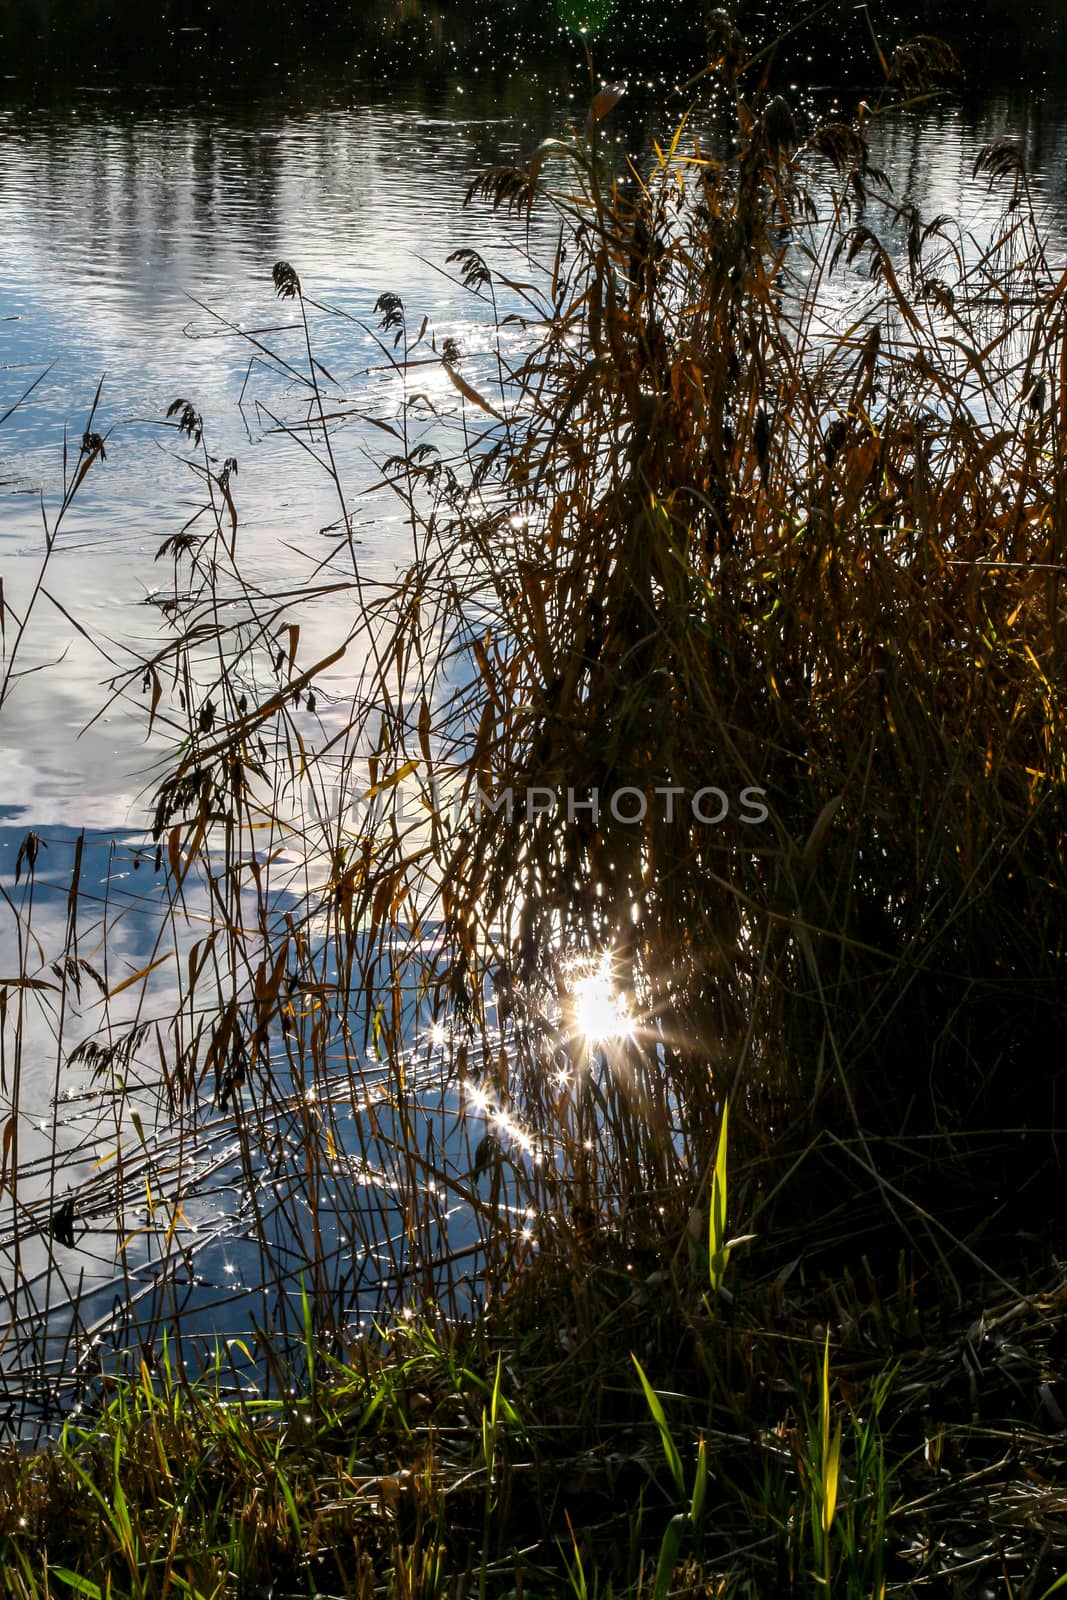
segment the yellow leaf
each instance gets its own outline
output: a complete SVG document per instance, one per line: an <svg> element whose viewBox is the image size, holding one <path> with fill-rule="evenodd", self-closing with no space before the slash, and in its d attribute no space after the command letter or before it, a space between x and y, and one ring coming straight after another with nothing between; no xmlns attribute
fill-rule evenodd
<svg viewBox="0 0 1067 1600"><path fill-rule="evenodd" d="M460 375L457 371L446 362L444 365L446 373L456 389L469 401L477 406L495 419L502 422L506 419Z"/></svg>
<svg viewBox="0 0 1067 1600"><path fill-rule="evenodd" d="M842 1437L840 1421L836 1427L827 1460L824 1466L824 1487L822 1511L822 1526L824 1534L828 1534L835 1514L839 1474L839 1466Z"/></svg>
<svg viewBox="0 0 1067 1600"><path fill-rule="evenodd" d="M157 709L162 697L162 686L155 668L149 668L152 691L152 695L149 718L148 735L150 737Z"/></svg>
<svg viewBox="0 0 1067 1600"><path fill-rule="evenodd" d="M107 999L111 999L132 985L145 978L153 971L170 959L171 953L167 953L137 971L109 991ZM98 1004L104 1004L101 1000Z"/></svg>
<svg viewBox="0 0 1067 1600"><path fill-rule="evenodd" d="M369 800L381 792L396 786L417 769L418 760L410 760L389 777L376 783L362 796L363 800Z"/></svg>

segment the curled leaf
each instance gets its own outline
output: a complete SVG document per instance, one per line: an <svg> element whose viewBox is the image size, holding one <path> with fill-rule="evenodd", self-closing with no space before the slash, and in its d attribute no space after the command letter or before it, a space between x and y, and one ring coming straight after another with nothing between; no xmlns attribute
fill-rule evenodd
<svg viewBox="0 0 1067 1600"><path fill-rule="evenodd" d="M591 103L587 119L586 128L587 136L592 133L595 126L609 114L626 92L626 85L621 83L613 83L603 87L594 97Z"/></svg>

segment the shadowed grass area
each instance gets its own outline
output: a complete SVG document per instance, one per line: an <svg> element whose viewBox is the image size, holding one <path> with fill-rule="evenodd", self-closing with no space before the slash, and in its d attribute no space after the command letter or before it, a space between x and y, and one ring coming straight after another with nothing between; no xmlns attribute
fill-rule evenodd
<svg viewBox="0 0 1067 1600"><path fill-rule="evenodd" d="M135 1131L165 1295L145 1343L179 1314L195 1243L182 1207L206 1089L240 1149L264 1283L277 1291L257 1354L275 1394L235 1402L146 1364L138 1382L102 1369L99 1416L44 1455L4 1460L0 1556L10 1593L395 1594L822 1594L957 1593L977 1575L1039 1600L1063 1570L1062 1050L1066 935L1063 511L1067 501L1067 276L1048 257L1025 167L1009 140L983 150L976 171L1005 196L1003 227L984 241L893 196L872 155L879 117L954 77L952 52L926 36L875 54L885 87L847 122L802 126L726 13L713 13L693 111L646 168L611 166L603 131L622 90L594 85L585 125L478 180L470 201L556 219L555 252L502 275L470 247L448 262L482 313L483 348L465 352L384 292L376 308L384 385L363 409L389 443L377 486L397 496L413 554L395 584L367 577L332 439L350 410L312 358L315 303L288 262L273 274L307 361L284 368L307 408L281 431L318 454L340 506L317 588L268 591L240 546L235 463L212 458L194 401L177 399L168 415L205 489L205 513L162 546L175 571L171 635L115 691L141 690L177 747L156 794L153 839L168 898L157 958L104 994L139 994L136 1016L74 1052ZM79 1199L57 1214L52 1188L14 1223L72 1241ZM351 1317L370 1261L394 1332L369 1336ZM445 1110L416 1072L413 1041L428 1024ZM177 1005L152 1011L151 973L173 955ZM145 1095L179 1131L162 1151L145 1137ZM67 998L79 917L72 886L65 959L50 969ZM329 601L335 634L305 656L310 610Z"/></svg>
<svg viewBox="0 0 1067 1600"><path fill-rule="evenodd" d="M702 1296L695 1273L669 1283L593 1267L578 1285L540 1282L544 1320L518 1319L506 1309L479 1327L408 1323L337 1360L307 1352L310 1370L285 1399L222 1401L218 1381L232 1378L226 1358L199 1384L178 1383L166 1358L135 1380L110 1385L95 1419L68 1422L58 1443L38 1455L0 1454L0 1551L5 1595L459 1595L478 1594L767 1595L939 1593L954 1548L972 1571L1001 1571L1013 1594L1044 1597L1062 1568L1064 1446L1039 1398L1061 1373L1064 1283L1023 1303L989 1302L977 1325L925 1305L905 1275L895 1296L845 1281L807 1294L781 1282L745 1283L736 1298Z"/></svg>

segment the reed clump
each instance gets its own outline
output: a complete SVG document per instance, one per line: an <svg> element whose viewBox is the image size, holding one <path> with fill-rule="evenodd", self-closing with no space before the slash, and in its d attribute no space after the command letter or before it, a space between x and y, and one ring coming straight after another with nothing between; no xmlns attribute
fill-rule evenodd
<svg viewBox="0 0 1067 1600"><path fill-rule="evenodd" d="M1063 278L1049 263L1019 149L1005 142L981 152L975 170L1005 195L1004 229L979 250L949 217L924 221L873 165L877 119L956 69L946 46L917 38L883 61L886 90L853 121L800 129L788 101L759 89L735 24L718 12L709 23L710 76L733 119L733 144L688 120L647 171L609 172L599 130L619 95L600 90L584 128L542 145L528 167L487 172L470 197L518 213L551 204L560 219L560 249L523 311L535 348L490 390L464 389L471 429L459 458L396 457L395 479L427 536L387 658L421 665L426 613L470 676L447 705L416 668L378 757L425 760L428 727L448 748L468 796L477 784L515 798L433 835L451 992L478 1022L490 979L530 1046L508 1055L507 1090L523 1115L566 1136L559 1192L597 1235L680 1231L705 1181L724 1103L735 1108L735 1141L761 1172L761 1212L781 1173L799 1159L813 1214L844 1188L902 1181L928 1199L949 1172L980 1212L1024 1171L1055 1173L1064 944L1062 512L1065 468ZM574 974L583 962L605 961L634 1022L607 1041L581 1034ZM454 261L475 296L492 290L489 266L471 249ZM384 879L370 875L361 902L374 928Z"/></svg>

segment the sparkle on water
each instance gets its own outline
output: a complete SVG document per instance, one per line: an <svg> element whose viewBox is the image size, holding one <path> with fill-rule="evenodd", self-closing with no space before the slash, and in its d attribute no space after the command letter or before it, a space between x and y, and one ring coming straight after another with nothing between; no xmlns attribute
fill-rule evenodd
<svg viewBox="0 0 1067 1600"><path fill-rule="evenodd" d="M575 1025L581 1036L590 1044L625 1039L633 1034L634 1022L626 998L616 987L610 953L605 953L592 962L577 967L572 974L572 990Z"/></svg>

